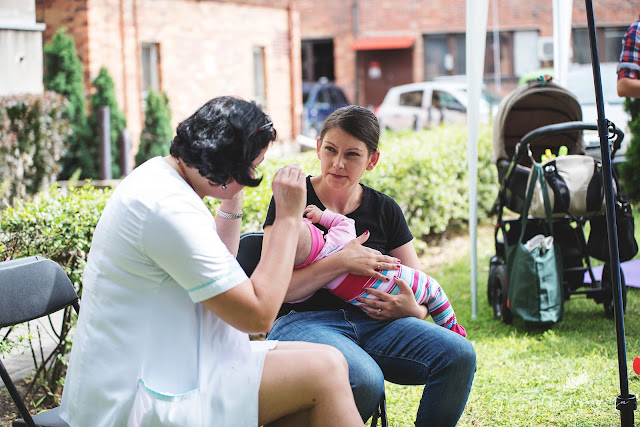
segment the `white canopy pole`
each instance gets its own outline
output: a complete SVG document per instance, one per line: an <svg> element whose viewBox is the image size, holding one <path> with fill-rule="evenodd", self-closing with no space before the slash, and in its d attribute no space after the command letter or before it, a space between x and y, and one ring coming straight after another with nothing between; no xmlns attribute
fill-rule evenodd
<svg viewBox="0 0 640 427"><path fill-rule="evenodd" d="M553 41L554 47L553 51L554 57L554 81L562 86L566 86L566 82L568 71L568 67L571 55L571 49L570 45L572 22L572 7L573 0L553 0Z"/></svg>
<svg viewBox="0 0 640 427"><path fill-rule="evenodd" d="M472 306L472 318L476 320L478 307L477 300L477 224L478 220L477 209L477 203L478 137L479 108L483 82L488 6L488 0L467 0L466 5L466 79L468 90L468 103L467 116L468 139L469 209L469 225L471 256L471 284Z"/></svg>

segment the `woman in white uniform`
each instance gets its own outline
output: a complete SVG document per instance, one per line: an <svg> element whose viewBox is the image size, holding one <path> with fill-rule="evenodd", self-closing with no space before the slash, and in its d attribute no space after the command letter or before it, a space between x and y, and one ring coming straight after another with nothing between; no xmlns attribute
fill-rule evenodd
<svg viewBox="0 0 640 427"><path fill-rule="evenodd" d="M62 399L61 416L72 426L321 426L362 426L350 388L346 362L339 352L328 346L300 342L250 341L248 334L269 331L290 282L302 211L306 200L305 175L295 163L278 171L271 186L279 212L273 227L278 228L250 279L236 261L241 224L243 187L259 185L254 170L277 135L269 118L257 105L232 97L221 97L212 99L178 126L168 157L155 157L137 168L115 189L96 227L84 275L81 307ZM202 200L206 195L222 200L215 219Z"/></svg>

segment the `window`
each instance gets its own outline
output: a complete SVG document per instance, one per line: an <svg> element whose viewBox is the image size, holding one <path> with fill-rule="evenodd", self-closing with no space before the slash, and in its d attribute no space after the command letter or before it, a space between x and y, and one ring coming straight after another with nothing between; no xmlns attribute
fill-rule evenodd
<svg viewBox="0 0 640 427"><path fill-rule="evenodd" d="M329 88L323 88L318 91L316 100L314 105L314 109L315 108L321 109L328 108L330 104L330 95Z"/></svg>
<svg viewBox="0 0 640 427"><path fill-rule="evenodd" d="M596 36L598 48L598 54L600 62L618 62L622 47L622 39L628 27L608 27L606 28L596 28ZM591 54L588 28L577 28L573 30L573 62L583 64L587 64L591 63Z"/></svg>
<svg viewBox="0 0 640 427"><path fill-rule="evenodd" d="M485 53L484 72L485 76L494 76L499 70L500 76L514 76L513 51L513 32L500 32L497 39L499 52L498 55L498 65L496 62L494 44L495 38L493 32L488 32L486 42Z"/></svg>
<svg viewBox="0 0 640 427"><path fill-rule="evenodd" d="M417 91L405 92L400 94L399 105L403 106L418 107L422 107L423 93L422 89Z"/></svg>
<svg viewBox="0 0 640 427"><path fill-rule="evenodd" d="M438 90L434 90L432 97L432 105L437 108L444 108L452 110L461 111L466 111L465 107L450 93Z"/></svg>
<svg viewBox="0 0 640 427"><path fill-rule="evenodd" d="M330 90L330 95L332 104L337 105L344 104L348 104L348 102L344 94L340 89L333 87Z"/></svg>
<svg viewBox="0 0 640 427"><path fill-rule="evenodd" d="M160 91L159 76L159 45L156 43L142 43L141 48L142 78L142 96L144 100L150 88L156 91Z"/></svg>
<svg viewBox="0 0 640 427"><path fill-rule="evenodd" d="M436 34L424 36L425 52L425 74L426 80L430 80L437 76L465 74L466 63L465 52L465 34Z"/></svg>
<svg viewBox="0 0 640 427"><path fill-rule="evenodd" d="M261 108L266 109L266 96L265 73L265 60L264 47L255 46L253 49L253 77L254 83L253 96L255 101Z"/></svg>

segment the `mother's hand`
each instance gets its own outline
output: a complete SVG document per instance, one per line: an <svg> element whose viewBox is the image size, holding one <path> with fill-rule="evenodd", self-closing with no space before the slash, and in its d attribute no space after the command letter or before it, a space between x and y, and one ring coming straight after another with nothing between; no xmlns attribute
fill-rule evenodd
<svg viewBox="0 0 640 427"><path fill-rule="evenodd" d="M344 270L352 274L373 277L383 281L387 277L380 273L383 270L397 270L401 262L397 258L381 254L379 251L361 245L370 237L368 231L350 241L339 253L343 264Z"/></svg>
<svg viewBox="0 0 640 427"><path fill-rule="evenodd" d="M370 298L358 298L358 301L366 305L361 307L366 311L369 317L379 320L389 321L401 318L410 317L416 317L422 319L426 318L428 311L425 305L419 305L416 301L412 290L406 282L399 278L394 278L395 283L400 289L397 295L392 295L373 288L368 288L364 290L378 299Z"/></svg>

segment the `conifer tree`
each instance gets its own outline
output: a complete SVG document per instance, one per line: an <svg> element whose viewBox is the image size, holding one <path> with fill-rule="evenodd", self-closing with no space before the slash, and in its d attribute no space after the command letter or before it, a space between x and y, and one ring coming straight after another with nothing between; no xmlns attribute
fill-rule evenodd
<svg viewBox="0 0 640 427"><path fill-rule="evenodd" d="M87 141L82 135L86 127L86 109L85 90L83 78L83 65L78 56L74 40L64 27L57 31L50 43L44 46L44 57L45 63L44 84L46 89L54 91L66 97L69 101L68 116L71 122L72 130L66 142L65 152L60 162L61 171L59 178L68 179L77 168L82 168L84 163L83 158L90 155L83 143Z"/></svg>
<svg viewBox="0 0 640 427"><path fill-rule="evenodd" d="M169 150L173 134L173 130L171 126L171 115L168 103L168 98L166 94L149 90L146 101L144 128L141 133L139 149L135 157L136 166L151 158L157 156L165 156L169 154Z"/></svg>

